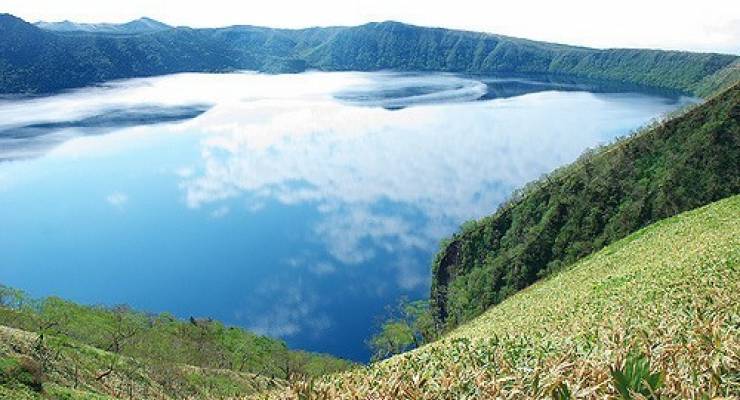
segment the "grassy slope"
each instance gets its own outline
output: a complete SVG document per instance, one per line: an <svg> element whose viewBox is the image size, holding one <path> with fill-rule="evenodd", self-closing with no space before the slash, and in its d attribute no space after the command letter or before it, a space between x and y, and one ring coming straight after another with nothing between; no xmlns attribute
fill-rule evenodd
<svg viewBox="0 0 740 400"><path fill-rule="evenodd" d="M175 399L190 398L216 399L245 395L281 383L285 377L297 374L317 376L350 368L353 364L327 355L289 350L282 341L254 334L238 328L225 326L217 321L203 320L181 321L167 314L152 315L121 307L83 306L56 298L37 300L29 298L20 291L0 286L0 398L37 398L42 395L41 387L53 398L64 398L63 394L75 388L92 395L106 395L120 397Z"/></svg>
<svg viewBox="0 0 740 400"><path fill-rule="evenodd" d="M549 397L554 389L566 385L577 398L601 399L618 397L609 368L620 368L630 351L648 356L652 371L665 373L665 385L661 393L668 398L699 398L703 395L737 397L740 392L740 304L736 298L740 285L740 196L735 196L692 211L661 221L609 246L569 268L522 291L436 342L370 367L309 383L293 383L290 390L260 396L278 398L333 399L387 399L530 398Z"/></svg>
<svg viewBox="0 0 740 400"><path fill-rule="evenodd" d="M740 82L733 87L685 113L598 150L588 152L576 161L527 186L506 205L490 216L468 223L444 245L434 261L431 302L435 316L449 328L469 320L510 295L552 272L602 248L649 224L740 192Z"/></svg>
<svg viewBox="0 0 740 400"><path fill-rule="evenodd" d="M124 307L84 306L53 297L40 300L30 299L21 292L0 286L0 325L32 332L43 332L47 335L58 336L101 349L110 350L116 349L122 355L135 358L148 359L150 363L166 364L182 364L214 369L228 369L239 372L249 372L269 376L285 377L288 372L300 372L315 376L348 368L352 363L323 354L291 350L280 340L255 334L240 328L226 326L218 321L198 320L193 322L183 321L167 314L151 315Z"/></svg>
<svg viewBox="0 0 740 400"><path fill-rule="evenodd" d="M254 374L181 365L154 365L145 360L117 356L94 347L57 337L49 339L54 344L41 354L34 346L38 335L26 331L0 326L0 399L40 399L44 398L86 400L131 398L142 399L154 398L161 399L178 399L187 398L212 399L235 398L282 385L284 381ZM31 364L30 370L44 371L38 381L43 383L43 391L35 390L22 379L18 378L22 372L9 373L1 367L24 362ZM114 372L101 381L95 377L107 368L113 358L118 360ZM43 367L41 359L48 359Z"/></svg>

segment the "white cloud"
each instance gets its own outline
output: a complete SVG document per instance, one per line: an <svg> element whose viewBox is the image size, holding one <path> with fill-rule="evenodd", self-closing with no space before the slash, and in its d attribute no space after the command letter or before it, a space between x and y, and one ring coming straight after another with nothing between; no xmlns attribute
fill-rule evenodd
<svg viewBox="0 0 740 400"><path fill-rule="evenodd" d="M315 260L313 256L309 253L304 253L303 255L295 256L283 260L284 263L294 268L304 268L313 274L320 277L326 275L334 274L337 270L336 266L330 262L323 260Z"/></svg>
<svg viewBox="0 0 740 400"><path fill-rule="evenodd" d="M315 232L326 242L329 252L338 260L346 264L357 264L371 259L375 254L375 249L379 248L389 252L416 249L432 250L428 247L435 239L419 236L410 222L400 216L390 216L372 213L367 208L355 206L351 209L339 210L331 214L315 227Z"/></svg>
<svg viewBox="0 0 740 400"><path fill-rule="evenodd" d="M128 195L119 192L115 192L107 196L105 199L110 205L116 208L121 209L128 203L129 199Z"/></svg>
<svg viewBox="0 0 740 400"><path fill-rule="evenodd" d="M194 173L194 171L192 167L180 167L182 168L178 168L175 172L176 175L182 178L187 178L191 177Z"/></svg>
<svg viewBox="0 0 740 400"><path fill-rule="evenodd" d="M318 262L309 266L309 271L314 274L319 276L332 274L336 272L336 268L333 264L326 262Z"/></svg>
<svg viewBox="0 0 740 400"><path fill-rule="evenodd" d="M261 201L251 201L253 202L248 202L246 206L247 210L251 213L256 213L260 211L265 207L265 203Z"/></svg>
<svg viewBox="0 0 740 400"><path fill-rule="evenodd" d="M398 272L397 281L398 285L400 288L408 291L424 287L428 287L430 283L430 276L428 272L428 267L420 265L417 260L410 258L401 258L396 266L397 274Z"/></svg>
<svg viewBox="0 0 740 400"><path fill-rule="evenodd" d="M83 22L123 22L146 15L174 25L187 25L196 27L247 24L280 27L303 27L321 25L351 25L391 19L423 25L440 26L497 33L534 39L601 47L651 47L740 52L740 36L736 30L727 31L722 29L740 18L740 3L735 0L714 0L703 7L692 0L625 0L617 2L597 2L586 0L564 0L555 2L542 0L499 1L481 0L460 0L453 2L433 2L421 0L318 0L310 2L291 0L274 0L267 2L235 2L231 0L212 0L208 2L185 2L173 0L130 0L123 2L116 0L67 0L63 2L48 0L3 0L3 10L30 20L73 20Z"/></svg>
<svg viewBox="0 0 740 400"><path fill-rule="evenodd" d="M217 208L210 213L211 217L215 219L219 219L224 217L229 214L230 210L231 209L227 206L222 206Z"/></svg>
<svg viewBox="0 0 740 400"><path fill-rule="evenodd" d="M276 277L263 283L253 295L253 301L260 304L270 304L258 316L252 312L248 313L247 322L249 329L257 333L275 337L284 338L301 334L308 334L315 338L319 336L332 326L332 320L324 313L320 311L321 298L306 287L300 279L288 285Z"/></svg>

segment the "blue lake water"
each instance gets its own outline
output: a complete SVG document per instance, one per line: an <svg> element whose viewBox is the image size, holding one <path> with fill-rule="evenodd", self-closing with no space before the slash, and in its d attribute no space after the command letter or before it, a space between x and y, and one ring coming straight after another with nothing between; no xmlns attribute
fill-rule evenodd
<svg viewBox="0 0 740 400"><path fill-rule="evenodd" d="M291 346L365 361L370 355L365 343L383 309L403 296L414 299L427 297L430 281L430 263L440 240L467 220L489 214L519 186L577 158L584 149L607 142L694 100L689 98L597 84L514 77L481 78L439 74L349 73L313 73L293 75L227 74L186 74L122 81L47 97L0 100L0 257L0 283L23 289L35 297L54 295L89 304L127 304L142 310L214 318L286 340Z"/></svg>

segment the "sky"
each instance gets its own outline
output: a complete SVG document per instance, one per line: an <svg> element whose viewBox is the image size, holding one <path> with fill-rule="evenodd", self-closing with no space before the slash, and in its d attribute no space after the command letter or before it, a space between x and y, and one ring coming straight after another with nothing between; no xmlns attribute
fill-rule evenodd
<svg viewBox="0 0 740 400"><path fill-rule="evenodd" d="M278 0L257 1L251 0L211 0L205 1L157 0L2 0L0 11L13 14L29 21L123 22L145 16L178 26L213 27L242 24L292 28L333 25L355 25L373 21L393 20L427 26L437 26L495 33L546 41L603 48L614 47L654 48L718 52L740 54L740 0L625 0L615 1L569 0L550 1L538 0L465 0L443 1L421 0L324 0L300 1Z"/></svg>

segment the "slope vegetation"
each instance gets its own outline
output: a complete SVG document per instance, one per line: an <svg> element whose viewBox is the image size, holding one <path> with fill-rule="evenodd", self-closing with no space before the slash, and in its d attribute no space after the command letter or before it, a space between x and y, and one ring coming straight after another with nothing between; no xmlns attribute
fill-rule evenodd
<svg viewBox="0 0 740 400"><path fill-rule="evenodd" d="M179 320L167 314L155 315L140 313L124 307L111 308L82 306L56 298L33 300L16 290L0 286L0 399L41 398L45 396L64 398L66 392L73 398L93 398L97 397L179 399L185 398L216 399L241 396L281 384L292 375L318 376L352 367L351 363L325 355L289 350L282 341L257 335L207 319Z"/></svg>
<svg viewBox="0 0 740 400"><path fill-rule="evenodd" d="M740 304L737 300L740 283L740 197L735 196L649 226L511 297L437 342L366 368L313 381L294 382L289 389L263 394L257 397L300 399L450 399L473 398L517 399L526 398L584 399L737 398L740 394Z"/></svg>
<svg viewBox="0 0 740 400"><path fill-rule="evenodd" d="M553 74L647 85L705 95L718 87L738 57L730 55L648 50L617 49L601 50L539 42L491 34L414 26L395 22L372 23L353 27L335 27L292 30L245 26L209 29L170 28L149 20L134 21L128 25L100 26L65 24L40 25L43 29L7 14L0 16L0 93L41 93L88 85L112 79L156 75L177 72L211 72L247 69L271 72L299 72L307 69L371 71L385 69L408 71L442 71L477 74L513 73L522 74Z"/></svg>
<svg viewBox="0 0 740 400"><path fill-rule="evenodd" d="M201 368L184 365L164 365L146 360L124 357L76 342L55 337L50 338L45 349L37 348L38 335L32 333L0 326L0 399L18 400L62 399L79 400L136 399L180 399L184 398L219 399L248 394L284 385L284 381L254 374L215 369ZM97 379L98 375L109 368L113 359L116 363L114 370L103 378Z"/></svg>
<svg viewBox="0 0 740 400"><path fill-rule="evenodd" d="M578 161L527 186L494 215L464 225L462 230L443 245L433 265L433 279L430 299L432 311L442 330L449 329L478 315L488 308L539 279L653 222L740 192L740 83L730 89L688 112L599 150L584 154Z"/></svg>

